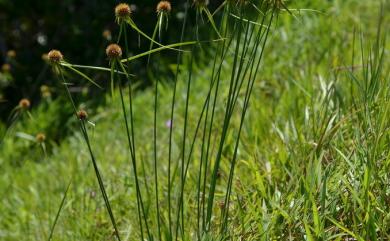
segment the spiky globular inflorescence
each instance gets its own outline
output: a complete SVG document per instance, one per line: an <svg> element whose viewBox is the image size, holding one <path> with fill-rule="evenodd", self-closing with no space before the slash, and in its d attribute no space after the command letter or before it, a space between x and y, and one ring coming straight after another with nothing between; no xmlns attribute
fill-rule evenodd
<svg viewBox="0 0 390 241"><path fill-rule="evenodd" d="M112 34L110 30L109 29L105 29L102 33L103 38L108 41L111 41L112 38Z"/></svg>
<svg viewBox="0 0 390 241"><path fill-rule="evenodd" d="M47 55L47 57L50 63L54 64L58 64L63 60L63 56L61 52L58 50L53 49L53 50L50 51Z"/></svg>
<svg viewBox="0 0 390 241"><path fill-rule="evenodd" d="M117 22L119 23L123 21L129 20L131 17L132 12L130 6L128 4L124 3L119 3L115 8L115 14Z"/></svg>
<svg viewBox="0 0 390 241"><path fill-rule="evenodd" d="M226 205L224 201L218 201L217 203L218 207L222 210L224 210Z"/></svg>
<svg viewBox="0 0 390 241"><path fill-rule="evenodd" d="M14 50L11 50L7 51L7 57L10 58L15 58L16 56L16 51Z"/></svg>
<svg viewBox="0 0 390 241"><path fill-rule="evenodd" d="M110 44L106 49L106 54L109 59L112 60L121 58L122 54L122 50L120 46L117 44Z"/></svg>
<svg viewBox="0 0 390 241"><path fill-rule="evenodd" d="M31 105L30 101L28 99L24 98L20 100L19 103L19 107L24 110L27 110Z"/></svg>
<svg viewBox="0 0 390 241"><path fill-rule="evenodd" d="M3 64L1 68L3 72L7 73L8 72L11 70L11 65L6 63L7 64Z"/></svg>
<svg viewBox="0 0 390 241"><path fill-rule="evenodd" d="M84 110L79 110L77 113L77 117L78 119L83 121L87 119L88 117L88 115L86 111Z"/></svg>
<svg viewBox="0 0 390 241"><path fill-rule="evenodd" d="M36 136L36 140L38 143L42 143L45 142L46 138L45 134L41 133L38 133Z"/></svg>
<svg viewBox="0 0 390 241"><path fill-rule="evenodd" d="M47 98L51 96L51 92L50 87L47 86L47 85L43 85L40 87L41 95L43 98Z"/></svg>
<svg viewBox="0 0 390 241"><path fill-rule="evenodd" d="M172 4L168 1L160 1L157 6L156 10L158 14L163 13L170 13L172 8L171 5Z"/></svg>

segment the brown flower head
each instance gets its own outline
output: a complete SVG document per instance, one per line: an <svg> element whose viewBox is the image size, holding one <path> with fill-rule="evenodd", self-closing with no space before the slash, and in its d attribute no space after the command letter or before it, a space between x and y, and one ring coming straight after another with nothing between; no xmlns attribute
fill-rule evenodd
<svg viewBox="0 0 390 241"><path fill-rule="evenodd" d="M218 201L217 203L218 207L222 210L225 209L225 202L223 201Z"/></svg>
<svg viewBox="0 0 390 241"><path fill-rule="evenodd" d="M40 91L42 92L46 92L50 91L50 89L47 85L43 85L40 87Z"/></svg>
<svg viewBox="0 0 390 241"><path fill-rule="evenodd" d="M88 117L88 115L86 111L84 110L80 110L77 112L77 116L79 120L86 120Z"/></svg>
<svg viewBox="0 0 390 241"><path fill-rule="evenodd" d="M61 52L57 50L51 50L47 55L49 56L47 56L50 62L55 64L58 63L63 60L63 56Z"/></svg>
<svg viewBox="0 0 390 241"><path fill-rule="evenodd" d="M7 51L7 57L10 58L15 58L16 56L16 51L14 50L11 50Z"/></svg>
<svg viewBox="0 0 390 241"><path fill-rule="evenodd" d="M160 1L157 6L157 13L170 13L171 11L171 3L168 1Z"/></svg>
<svg viewBox="0 0 390 241"><path fill-rule="evenodd" d="M111 60L112 59L119 59L122 55L122 51L121 47L117 44L110 44L106 49L106 53L107 57Z"/></svg>
<svg viewBox="0 0 390 241"><path fill-rule="evenodd" d="M112 34L110 30L109 29L105 29L102 33L103 38L109 41L112 39Z"/></svg>
<svg viewBox="0 0 390 241"><path fill-rule="evenodd" d="M128 18L130 18L132 11L131 13L131 9L129 5L125 3L119 3L115 8L115 16L120 20L124 20Z"/></svg>
<svg viewBox="0 0 390 241"><path fill-rule="evenodd" d="M19 107L23 109L27 109L29 108L31 104L29 100L25 98L21 99L19 103Z"/></svg>
<svg viewBox="0 0 390 241"><path fill-rule="evenodd" d="M9 72L11 69L11 65L6 63L7 64L3 64L1 69L2 69L3 72Z"/></svg>
<svg viewBox="0 0 390 241"><path fill-rule="evenodd" d="M43 143L46 139L46 138L45 134L41 133L38 133L36 136L36 141L39 143Z"/></svg>
<svg viewBox="0 0 390 241"><path fill-rule="evenodd" d="M46 85L42 85L40 88L41 93L42 97L46 98L51 96L51 92L50 88Z"/></svg>

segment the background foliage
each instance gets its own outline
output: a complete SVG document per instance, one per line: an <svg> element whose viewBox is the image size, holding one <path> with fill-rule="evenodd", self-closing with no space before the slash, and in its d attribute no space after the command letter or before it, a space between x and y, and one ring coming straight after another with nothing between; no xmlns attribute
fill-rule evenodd
<svg viewBox="0 0 390 241"><path fill-rule="evenodd" d="M120 1L88 0L65 0L61 1L43 0L38 1L30 0L0 0L0 66L6 63L10 64L11 69L8 74L0 73L0 118L4 120L8 117L8 113L18 102L22 97L27 97L33 100L33 104L37 103L40 98L40 86L45 85L51 86L55 96L59 85L57 80L51 73L50 69L42 58L42 55L52 49L60 49L71 62L76 64L84 63L101 66L107 64L104 50L118 31L118 27L114 21L114 6ZM150 35L153 31L157 17L156 8L158 1L152 0L135 0L130 2L133 10L133 19L142 30ZM180 32L177 27L183 15L184 1L174 1L168 31L163 40L171 43L178 42ZM137 70L137 78L142 86L147 86L151 83L145 67L146 61L133 62L132 67ZM130 51L134 53L143 52L149 48L148 44L139 45L137 32L131 35ZM80 79L74 89L75 92L82 92L87 83ZM104 85L107 81L105 76L88 72L100 83ZM90 95L101 97L101 93L94 89ZM222 1L213 1L211 6L215 6ZM9 51L15 51L15 57L9 55ZM171 59L168 54L166 62ZM177 59L173 55L172 60ZM102 98L94 98L98 100Z"/></svg>

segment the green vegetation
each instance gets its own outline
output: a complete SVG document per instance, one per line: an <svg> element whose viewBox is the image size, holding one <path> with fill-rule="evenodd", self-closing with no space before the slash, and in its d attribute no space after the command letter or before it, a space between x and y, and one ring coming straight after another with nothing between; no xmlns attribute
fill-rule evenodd
<svg viewBox="0 0 390 241"><path fill-rule="evenodd" d="M206 9L197 9L195 30L180 41L201 40L198 44L180 44L142 57L149 58L148 73L154 85L144 90L130 85L132 77L124 73L138 74L131 61L121 61L112 55L105 73L107 81L112 83L98 108L92 110L92 100L78 103L87 97L69 92L73 102L47 98L30 111L17 109L11 116L17 116L14 126L0 125L0 132L6 134L0 145L0 240L7 240L205 240L390 240L390 65L388 59L389 42L386 38L386 31L389 27L389 4L379 1L336 0L291 2L286 9L277 10L266 1L261 9L266 15L261 15L250 6L223 9L211 18ZM53 65L60 82L68 83L78 80L69 63L59 62ZM122 30L117 42L123 46L123 59L129 58L126 27L141 32L130 20L126 23L118 21ZM182 56L182 64L170 63L171 75L159 68L159 63L164 63L164 53ZM165 36L159 20L151 39L142 38L153 49L162 48L156 42ZM88 110L88 119L77 120L72 113L81 109ZM262 61L257 77L250 71L262 57ZM256 33L265 34L270 31L264 49L265 37L257 42ZM211 36L217 41L202 41L204 36ZM66 84L61 93L66 98L68 88ZM42 132L46 137L44 141L36 135ZM172 118L172 103L176 106ZM102 178L101 186L96 177ZM253 90L250 101L248 93Z"/></svg>

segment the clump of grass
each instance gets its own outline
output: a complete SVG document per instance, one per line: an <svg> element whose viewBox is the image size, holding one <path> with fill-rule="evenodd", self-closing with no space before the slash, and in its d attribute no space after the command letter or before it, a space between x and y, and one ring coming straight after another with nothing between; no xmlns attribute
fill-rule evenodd
<svg viewBox="0 0 390 241"><path fill-rule="evenodd" d="M144 200L139 181L137 154L133 109L131 77L128 73L130 65L126 24L150 41L150 50L146 53L149 57L153 50L153 44L166 48L173 49L162 45L154 39L158 30L160 40L164 20L167 28L168 16L171 10L171 4L165 1L159 3L157 7L157 23L152 39L139 30L131 18L131 10L129 5L123 3L116 6L115 11L116 20L120 27L117 44L111 44L106 49L106 54L109 60L111 76L111 91L114 96L114 84L118 84L126 133L135 181L140 236L143 240L145 230L149 240L154 239L155 235L162 241L162 224L165 224L164 230L166 240L181 239L185 240L191 237L194 230L198 241L213 233L214 206L218 175L222 159L222 154L228 133L232 132L230 124L232 118L236 115L240 120L240 127L235 138L235 151L231 163L229 179L226 185L225 197L222 214L219 220L221 225L219 235L223 236L228 226L229 205L239 140L254 83L258 72L269 33L275 14L276 5L262 0L258 7L264 10L263 15L258 14L253 21L248 20L247 6L240 4L236 13L240 17L234 20L230 17L232 9L229 4L223 7L218 29L213 17L207 6L207 2L195 1L196 17L195 27L192 31L192 37L197 39L198 47L202 45L199 36L200 27L209 25L221 40L217 45L217 52L215 56L208 94L201 102L203 107L197 119L195 130L189 129L191 89L191 84L194 73L193 69L197 48L196 44L191 47L191 58L183 54L182 47L185 43L190 6L187 2L178 49L177 66L174 82L170 116L171 125L169 129L168 152L168 171L167 196L168 210L160 210L159 183L157 168L163 160L159 159L157 153L157 128L158 88L157 81L155 87L154 116L154 175L156 218L157 230L151 229L152 222ZM65 62L59 51L51 51L47 56L63 80L69 98L80 121L83 135L88 147L100 188L118 240L120 240L119 233L96 161L91 146L85 123L87 115L79 116L85 112L76 111L76 106L68 89L62 73L64 66L94 83L95 82L74 68L82 66L75 66ZM192 168L193 155L199 133L202 133L201 162L198 168L194 168L198 177L197 202L197 220L185 220L185 215L188 211L188 204L185 200L187 179L188 173ZM188 78L185 97L184 120L181 132L175 120L177 102L176 93L178 80L181 70L181 61L188 61L186 72ZM211 131L218 125L214 121L215 110L220 94L221 85L228 87L228 91L226 107L219 141L211 142ZM177 157L181 161L174 165L181 170L179 175L175 172L171 173L173 159L176 154L173 150L174 133L181 133L180 153ZM233 61L230 81L224 83L221 79L222 65L231 53ZM241 114L237 113L236 104L241 99L239 95L244 95ZM126 83L128 87L128 104L124 99L122 87ZM124 55L118 44L122 42L125 47ZM126 56L127 70L123 63L122 55ZM201 21L203 13L207 16L208 22ZM171 207L174 201L178 202L176 210ZM189 227L190 223L197 223L196 229ZM212 144L216 147L217 152L210 151ZM162 213L167 213L167 221L163 218ZM207 177L208 171L212 171L212 176ZM191 130L193 138L187 137ZM179 180L179 185L174 184L175 179ZM126 82L121 81L124 74ZM259 21L261 25L252 24ZM223 39L219 33L223 33ZM89 68L99 68L85 66Z"/></svg>

